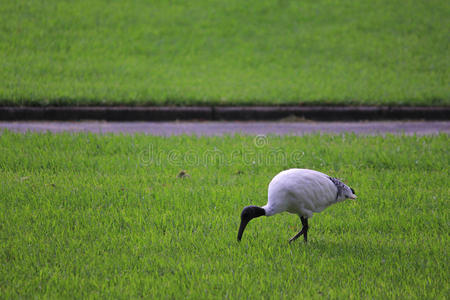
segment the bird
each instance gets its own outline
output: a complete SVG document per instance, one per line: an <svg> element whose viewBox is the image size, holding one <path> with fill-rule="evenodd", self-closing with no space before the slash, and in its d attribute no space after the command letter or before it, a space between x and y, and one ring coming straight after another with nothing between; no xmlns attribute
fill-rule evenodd
<svg viewBox="0 0 450 300"><path fill-rule="evenodd" d="M314 213L319 213L329 206L347 199L356 199L355 190L338 179L327 175L318 171L307 169L292 168L278 173L270 182L268 188L268 201L266 205L261 207L252 205L244 208L241 214L241 220L237 240L241 241L245 229L248 223L253 219L262 216L272 216L278 213L285 212L296 214L300 217L302 225L302 229L294 236L289 240L289 244L294 241L302 235L306 244L309 226L308 225L308 219L312 217Z"/></svg>

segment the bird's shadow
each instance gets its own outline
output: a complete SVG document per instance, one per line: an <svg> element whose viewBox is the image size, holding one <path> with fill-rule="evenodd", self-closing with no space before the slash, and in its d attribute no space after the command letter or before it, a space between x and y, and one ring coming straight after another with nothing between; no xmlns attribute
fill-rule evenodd
<svg viewBox="0 0 450 300"><path fill-rule="evenodd" d="M393 253L399 251L398 247L384 243L378 243L372 240L365 241L359 240L350 240L346 239L338 240L328 240L324 238L314 238L305 243L302 241L298 241L288 244L292 251L298 250L302 250L310 253L314 253L320 256L330 258L357 257L389 257Z"/></svg>

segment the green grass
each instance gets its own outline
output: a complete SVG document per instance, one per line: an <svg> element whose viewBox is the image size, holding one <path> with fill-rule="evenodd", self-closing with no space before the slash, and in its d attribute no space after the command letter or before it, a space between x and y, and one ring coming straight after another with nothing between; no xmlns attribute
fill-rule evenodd
<svg viewBox="0 0 450 300"><path fill-rule="evenodd" d="M262 142L247 136L198 138L185 136L168 138L140 135L48 134L19 134L3 130L0 139L0 294L2 298L132 298L213 299L274 298L441 299L448 298L449 256L449 174L448 135L418 137L412 136L360 137L353 135L307 135L303 137L270 137ZM310 219L309 244L299 241L290 244L286 241L301 228L299 217L288 214L259 218L249 223L241 244L236 241L241 209L248 204L265 205L269 180L279 171L291 167L313 168L341 178L356 190L359 200L336 204ZM191 177L176 178L183 168Z"/></svg>
<svg viewBox="0 0 450 300"><path fill-rule="evenodd" d="M37 1L4 1L0 7L0 105L166 105L303 104L450 105L448 29L450 25L450 5L448 1L391 0L333 1L292 1L288 0L248 1L142 1L61 1L57 0Z"/></svg>

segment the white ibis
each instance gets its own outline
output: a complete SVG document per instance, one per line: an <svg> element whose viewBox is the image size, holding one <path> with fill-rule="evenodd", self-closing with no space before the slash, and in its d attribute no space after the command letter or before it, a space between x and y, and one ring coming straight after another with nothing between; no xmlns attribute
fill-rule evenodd
<svg viewBox="0 0 450 300"><path fill-rule="evenodd" d="M274 177L270 183L268 189L268 202L264 207L252 206L248 206L244 208L241 214L241 220L237 240L240 241L246 226L250 220L264 215L269 216L286 211L293 214L297 214L300 218L303 226L301 230L293 237L288 242L292 242L302 235L307 243L308 219L312 217L314 213L320 212L330 205L344 200L348 198L353 199L357 198L353 189L349 187L337 179L317 171L306 169L290 169L281 172Z"/></svg>

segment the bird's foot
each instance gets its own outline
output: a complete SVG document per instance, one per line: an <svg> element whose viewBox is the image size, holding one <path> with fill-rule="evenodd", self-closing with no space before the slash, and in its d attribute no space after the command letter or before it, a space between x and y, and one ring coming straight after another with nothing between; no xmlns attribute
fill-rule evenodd
<svg viewBox="0 0 450 300"><path fill-rule="evenodd" d="M304 234L304 230L302 228L302 230L289 240L289 244L290 243L294 241L299 237Z"/></svg>

